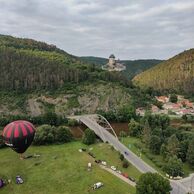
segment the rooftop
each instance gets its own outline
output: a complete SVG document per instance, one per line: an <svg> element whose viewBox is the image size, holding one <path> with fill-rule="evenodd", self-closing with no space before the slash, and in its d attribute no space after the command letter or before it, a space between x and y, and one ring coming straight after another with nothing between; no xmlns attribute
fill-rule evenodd
<svg viewBox="0 0 194 194"><path fill-rule="evenodd" d="M112 54L108 57L111 58L115 58L114 54Z"/></svg>

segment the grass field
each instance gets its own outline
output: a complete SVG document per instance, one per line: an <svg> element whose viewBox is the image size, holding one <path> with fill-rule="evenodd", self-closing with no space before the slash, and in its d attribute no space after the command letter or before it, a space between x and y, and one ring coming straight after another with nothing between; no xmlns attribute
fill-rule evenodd
<svg viewBox="0 0 194 194"><path fill-rule="evenodd" d="M134 166L130 164L128 168L127 169L122 167L122 163L120 159L119 158L119 152L112 150L111 146L108 144L99 143L91 146L89 147L93 148L91 152L97 157L97 159L105 160L106 161L108 166L112 166L112 165L116 167L122 172L124 172L128 174L131 177L135 178L135 180L138 180L141 174Z"/></svg>
<svg viewBox="0 0 194 194"><path fill-rule="evenodd" d="M113 175L105 171L93 162L93 159L85 152L80 153L77 149L85 147L88 148L79 142L67 143L69 144L37 147L30 147L26 154L27 155L36 153L42 155L38 158L31 158L24 160L20 160L17 154L8 148L0 150L0 177L13 180L11 183L0 190L0 193L5 194L87 194L91 193L102 194L114 194L115 192L118 194L135 194L135 189ZM114 156L119 153L110 149L106 149L108 145L99 143L92 146L94 152L98 157L102 157L106 154L105 159L109 159L114 160L114 165L118 165L119 158ZM98 181L104 182L104 187L94 191L90 187ZM15 175L21 175L24 180L24 185L15 185ZM92 161L93 165L92 171L87 171L87 163ZM134 176L138 178L139 174L135 171Z"/></svg>

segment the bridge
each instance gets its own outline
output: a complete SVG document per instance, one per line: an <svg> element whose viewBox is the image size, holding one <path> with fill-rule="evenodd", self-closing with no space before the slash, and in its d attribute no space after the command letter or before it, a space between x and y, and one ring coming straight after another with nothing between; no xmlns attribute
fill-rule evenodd
<svg viewBox="0 0 194 194"><path fill-rule="evenodd" d="M127 160L133 165L141 172L144 173L149 172L156 173L157 171L146 163L140 158L136 155L124 145L120 142L114 130L111 126L109 122L103 116L96 114L92 114L90 115L71 116L67 117L70 119L74 119L81 123L85 124L87 127L94 131L97 136L101 138L103 142L107 143L107 142L111 145L122 154L124 155L126 160ZM192 176L189 180L189 178L182 179L181 181L170 180L171 185L173 189L171 193L172 194L185 194L189 192L192 193L192 183L193 179Z"/></svg>

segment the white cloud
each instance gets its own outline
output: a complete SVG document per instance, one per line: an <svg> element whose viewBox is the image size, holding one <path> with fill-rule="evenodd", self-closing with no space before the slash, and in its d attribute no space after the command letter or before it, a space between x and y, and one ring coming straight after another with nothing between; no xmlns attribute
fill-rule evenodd
<svg viewBox="0 0 194 194"><path fill-rule="evenodd" d="M151 0L120 0L59 0L55 1L49 0L22 0L18 1L12 0L0 0L0 33L37 39L55 44L66 51L76 55L90 55L107 57L110 53L114 53L120 58L167 58L183 50L193 47L194 37L194 4L193 0L170 0L166 1L158 0L159 1Z"/></svg>

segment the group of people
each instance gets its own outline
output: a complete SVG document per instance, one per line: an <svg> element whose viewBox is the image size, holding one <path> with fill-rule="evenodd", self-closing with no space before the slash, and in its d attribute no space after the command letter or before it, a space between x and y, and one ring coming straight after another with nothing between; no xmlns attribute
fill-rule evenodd
<svg viewBox="0 0 194 194"><path fill-rule="evenodd" d="M0 189L4 187L6 185L11 183L11 180L10 179L6 180L3 180L1 177L0 179ZM23 184L24 182L20 175L17 175L16 178L16 184Z"/></svg>
<svg viewBox="0 0 194 194"><path fill-rule="evenodd" d="M1 178L0 179L0 189L5 186L5 185L10 183L12 181L9 179L6 181Z"/></svg>

